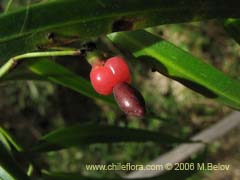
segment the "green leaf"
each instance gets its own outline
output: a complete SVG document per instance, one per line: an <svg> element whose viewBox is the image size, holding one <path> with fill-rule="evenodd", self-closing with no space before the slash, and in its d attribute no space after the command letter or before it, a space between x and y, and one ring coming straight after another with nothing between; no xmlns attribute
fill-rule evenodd
<svg viewBox="0 0 240 180"><path fill-rule="evenodd" d="M188 0L181 2L176 0L173 2L149 0L130 0L126 2L122 1L106 0L94 0L86 2L77 0L60 0L56 1L49 1L45 3L34 4L29 9L28 7L0 16L0 23L2 26L0 36L0 40L1 42L23 36L35 32L39 32L56 29L58 32L62 27L67 28L77 25L81 27L80 25L88 25L78 30L82 31L85 29L85 35L89 31L88 27L95 27L90 33L96 33L101 28L97 28L106 22L106 20L113 21L123 17L130 18L137 18L136 20L132 19L133 22L139 27L144 27L143 25L152 25L155 21L155 24L179 22L188 20L190 21L198 19L205 19L221 17L233 17L240 16L238 8L234 6L239 4L232 0L228 0L228 5L227 7L225 1L201 1L203 2ZM108 25L105 29L111 30L112 27ZM116 28L113 30L122 30L120 25L120 29ZM148 21L144 22L147 16ZM28 12L28 16L26 16L26 11ZM160 14L162 18L158 18ZM150 19L150 17L154 17L154 19ZM98 22L102 20L102 24ZM138 23L142 24L142 25L136 24Z"/></svg>
<svg viewBox="0 0 240 180"><path fill-rule="evenodd" d="M240 82L236 80L232 79L220 71L210 65L205 63L200 59L195 57L189 53L179 48L167 41L162 39L157 36L142 30L137 31L125 33L123 32L111 34L108 36L114 44L123 50L130 52L135 57L148 65L154 69L157 70L167 76L180 82L186 86L204 95L209 98L216 99L231 107L236 109L240 109Z"/></svg>
<svg viewBox="0 0 240 180"><path fill-rule="evenodd" d="M0 173L1 171L0 176L3 180L11 180L11 179L16 180L29 180L28 176L24 173L17 163L13 158L9 152L8 151L8 150L0 140L0 168L1 166ZM9 178L10 176L10 179Z"/></svg>
<svg viewBox="0 0 240 180"><path fill-rule="evenodd" d="M1 132L1 128L2 129L0 126L0 142L4 145L8 152L12 151L11 150L11 147L9 142L5 135Z"/></svg>
<svg viewBox="0 0 240 180"><path fill-rule="evenodd" d="M105 126L90 124L84 125L76 125L72 127L63 128L52 132L43 137L31 150L35 152L41 151L45 151L56 150L63 148L68 148L74 146L78 146L95 143L107 143L128 142L144 142L151 141L159 143L168 144L178 143L183 142L191 142L188 140L183 139L164 134L145 130L126 128L119 127L113 126Z"/></svg>
<svg viewBox="0 0 240 180"><path fill-rule="evenodd" d="M17 39L9 40L5 42L0 42L0 52L4 52L5 53L0 53L0 65L2 64L11 58L15 56L29 52L36 51L38 50L39 52L39 46L43 45L44 44L50 43L50 41L46 38L47 36L46 34L42 33L43 34L37 33L36 34L28 35L21 37ZM1 33L1 28L0 31Z"/></svg>
<svg viewBox="0 0 240 180"><path fill-rule="evenodd" d="M87 2L76 0L54 0L35 4L29 7L23 8L0 15L0 52L5 52L0 54L0 64L11 57L38 49L38 47L51 42L47 37L48 32L54 32L57 36L61 35L81 38L82 39L109 33L114 31L131 30L167 23L176 23L210 19L217 18L240 18L240 14L237 1L233 0L228 0L227 6L225 0L199 1L187 0L181 1L175 0L171 1L159 0L130 0L126 1L106 0L92 0Z"/></svg>
<svg viewBox="0 0 240 180"><path fill-rule="evenodd" d="M0 180L17 180L15 179L9 175L9 173L4 169L0 166Z"/></svg>
<svg viewBox="0 0 240 180"><path fill-rule="evenodd" d="M46 60L32 60L28 65L31 71L53 82L63 86L71 89L82 94L91 98L94 98L102 100L112 105L116 105L114 100L112 96L102 96L96 93L92 87L90 83L90 82L79 76L75 74L61 65L49 60L45 59Z"/></svg>
<svg viewBox="0 0 240 180"><path fill-rule="evenodd" d="M5 75L4 77L0 78L0 83L2 83L19 80L25 81L28 80L32 80L47 81L47 79L34 73L25 68L25 70L21 71L22 70L18 71L19 69L18 67L17 71L12 72Z"/></svg>
<svg viewBox="0 0 240 180"><path fill-rule="evenodd" d="M18 144L14 138L10 135L10 133L1 127L0 128L0 140L2 139L3 144L5 144L8 150L11 150L10 144L11 145L15 148L15 150L19 151L19 152L23 150L23 149L20 144Z"/></svg>
<svg viewBox="0 0 240 180"><path fill-rule="evenodd" d="M22 147L18 144L10 134L10 133L1 127L0 128L0 148L4 148L0 150L0 179L3 180L16 180L20 179L25 176L14 159L12 157L14 153L12 152L15 151L15 150L19 152L22 151ZM11 172L16 170L17 171L15 175L14 173L12 174ZM1 156L5 156L6 157L1 157ZM14 169L10 169L10 167L12 168Z"/></svg>

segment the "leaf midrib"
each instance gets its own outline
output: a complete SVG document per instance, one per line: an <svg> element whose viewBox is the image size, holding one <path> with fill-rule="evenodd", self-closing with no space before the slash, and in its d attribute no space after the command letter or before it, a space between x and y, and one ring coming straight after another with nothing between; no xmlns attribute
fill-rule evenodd
<svg viewBox="0 0 240 180"><path fill-rule="evenodd" d="M45 26L41 28L35 28L31 30L34 30L36 34L36 32L43 32L48 30L66 26L75 25L81 23L88 23L92 21L98 21L104 19L120 17L136 15L140 14L144 14L158 12L169 12L179 10L179 8L177 7L173 7L171 8L161 8L153 9L139 10L131 12L124 12L116 14L111 14L100 16L95 16L91 18L82 19L76 20L72 20L67 22L61 23L59 23L55 25L51 25ZM11 35L5 38L0 38L0 43L4 43L4 41L12 40L21 36L27 35L32 33L32 31L27 31L24 33L19 33L11 36ZM183 11L189 9L188 7L181 7L181 11ZM212 8L210 7L208 7L208 10ZM213 7L212 7L213 9L215 8Z"/></svg>
<svg viewBox="0 0 240 180"><path fill-rule="evenodd" d="M160 57L160 58L165 60L165 63L177 72L181 73L182 74L188 74L188 77L193 80L199 82L203 82L203 84L207 85L208 88L216 92L226 98L229 99L239 105L240 105L238 98L236 101L236 97L231 95L231 93L227 93L227 95L223 92L218 90L218 88L214 88L214 86L210 86L212 85L206 81L203 81L202 78L198 78L198 76L194 76L193 74L188 72L181 68L180 68L169 61L163 56L162 56L159 54L155 53L155 51L150 49L148 48L150 47L145 48L144 46L139 45L139 43L138 43L131 38L128 37L130 36L124 36L128 39L134 44L139 47L143 48L145 52L151 55L151 54L155 54L156 57Z"/></svg>

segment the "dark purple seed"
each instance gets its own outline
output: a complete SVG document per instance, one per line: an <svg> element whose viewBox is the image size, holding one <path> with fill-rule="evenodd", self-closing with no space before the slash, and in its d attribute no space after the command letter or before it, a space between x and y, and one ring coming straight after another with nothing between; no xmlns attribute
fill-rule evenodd
<svg viewBox="0 0 240 180"><path fill-rule="evenodd" d="M123 82L121 82L114 86L113 91L114 97L120 108L120 109L128 115L132 116L143 117L145 113L145 103L144 99L140 93L137 90L127 83Z"/></svg>

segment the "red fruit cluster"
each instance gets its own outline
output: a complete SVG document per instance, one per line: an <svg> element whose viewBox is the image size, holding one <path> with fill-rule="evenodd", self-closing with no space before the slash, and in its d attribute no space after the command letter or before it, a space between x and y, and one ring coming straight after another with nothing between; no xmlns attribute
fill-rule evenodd
<svg viewBox="0 0 240 180"><path fill-rule="evenodd" d="M111 94L115 85L121 82L124 82L129 83L130 81L130 72L127 64L123 58L119 56L115 56L115 57L110 58L103 64L100 63L93 65L92 69L90 73L90 78L92 85L96 91L97 92L102 95L107 95Z"/></svg>
<svg viewBox="0 0 240 180"><path fill-rule="evenodd" d="M92 85L96 91L100 94L104 95L108 95L113 92L115 99L121 110L127 114L127 115L139 117L143 117L145 113L145 103L143 98L141 94L136 89L129 85L130 81L130 72L127 64L123 58L118 56L110 58L104 63L95 61L95 63L92 67L92 69L90 73L90 77Z"/></svg>

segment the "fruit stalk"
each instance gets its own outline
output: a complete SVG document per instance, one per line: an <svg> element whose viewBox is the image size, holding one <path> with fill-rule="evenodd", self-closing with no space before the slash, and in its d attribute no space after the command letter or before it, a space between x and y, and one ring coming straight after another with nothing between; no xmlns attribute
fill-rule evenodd
<svg viewBox="0 0 240 180"><path fill-rule="evenodd" d="M36 58L43 57L60 56L74 56L82 54L80 50L67 50L65 51L56 51L40 52L36 52L28 53L16 56L10 59L4 64L0 67L0 78L1 78L6 74L13 68L17 65L19 61L26 59Z"/></svg>

